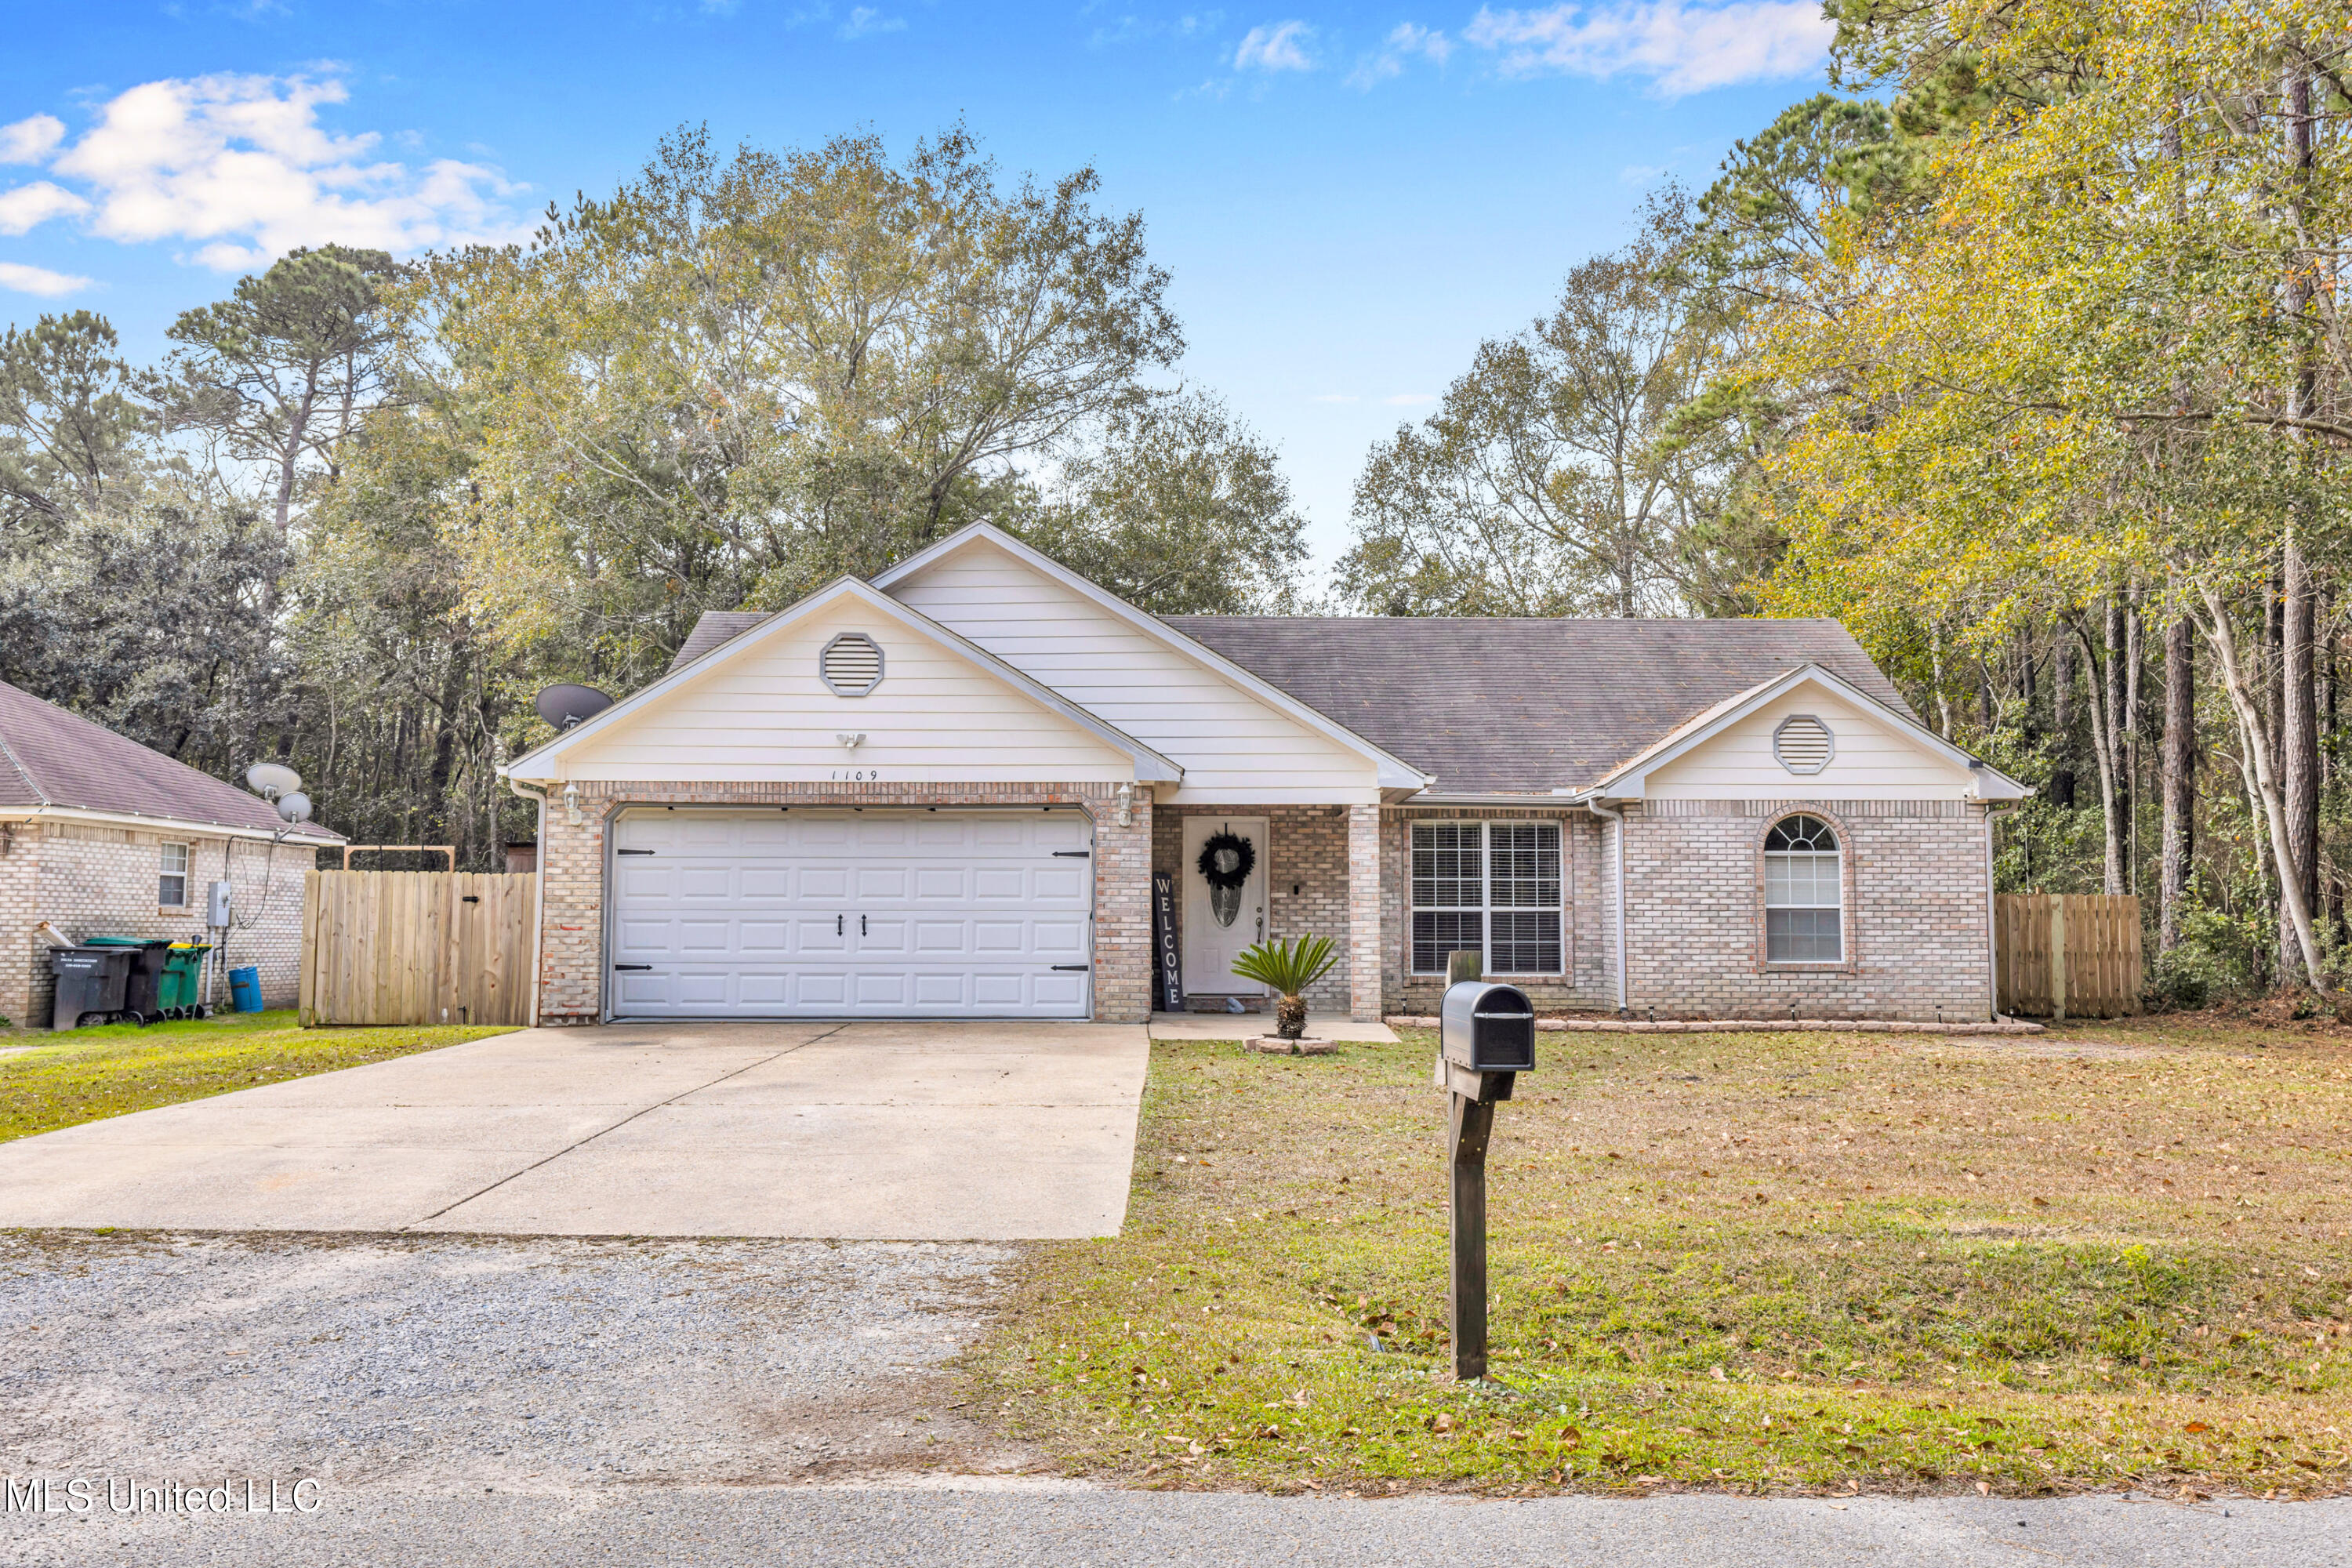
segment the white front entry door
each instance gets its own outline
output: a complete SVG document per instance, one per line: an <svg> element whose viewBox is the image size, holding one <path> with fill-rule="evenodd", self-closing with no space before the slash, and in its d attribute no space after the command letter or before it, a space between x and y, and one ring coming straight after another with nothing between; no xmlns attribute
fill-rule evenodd
<svg viewBox="0 0 2352 1568"><path fill-rule="evenodd" d="M811 809L747 811L683 808L628 810L614 823L608 994L614 1017L1089 1017L1091 1005L1092 827L1077 810L930 811Z"/></svg>
<svg viewBox="0 0 2352 1568"><path fill-rule="evenodd" d="M1182 970L1185 991L1200 994L1256 996L1265 994L1264 986L1233 975L1230 965L1243 951L1265 939L1268 868L1268 823L1263 818L1192 816L1183 818L1181 874L1184 878ZM1250 845L1254 857L1248 879L1239 889L1220 894L1199 869L1202 854L1210 840L1226 832Z"/></svg>

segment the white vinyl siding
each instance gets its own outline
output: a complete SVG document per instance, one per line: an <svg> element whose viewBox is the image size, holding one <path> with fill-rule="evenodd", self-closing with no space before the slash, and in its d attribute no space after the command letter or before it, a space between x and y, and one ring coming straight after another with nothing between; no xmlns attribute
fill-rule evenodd
<svg viewBox="0 0 2352 1568"><path fill-rule="evenodd" d="M1181 789L1161 795L1162 803L1378 803L1376 764L1265 703L1194 658L1157 640L1064 585L983 542L966 547L890 589L892 595L1185 768Z"/></svg>
<svg viewBox="0 0 2352 1568"><path fill-rule="evenodd" d="M565 775L583 780L913 782L1127 781L1135 776L1129 755L927 635L886 619L867 606L846 601L774 633L563 756ZM824 683L819 664L825 647L845 631L871 637L887 661L885 677L864 696L838 697ZM865 736L854 751L840 741L844 732Z"/></svg>
<svg viewBox="0 0 2352 1568"><path fill-rule="evenodd" d="M184 908L187 899L187 881L190 861L190 845L166 842L160 846L158 903L164 908Z"/></svg>
<svg viewBox="0 0 2352 1568"><path fill-rule="evenodd" d="M1967 795L1973 783L1969 769L1932 752L1888 722L1839 700L1819 686L1801 685L1647 776L1643 793L1652 799L1951 799ZM1834 753L1815 773L1792 773L1775 754L1775 735L1783 721L1797 715L1813 715L1834 737Z"/></svg>
<svg viewBox="0 0 2352 1568"><path fill-rule="evenodd" d="M1558 823L1416 822L1410 826L1411 966L1414 973L1444 973L1453 951L1478 951L1488 975L1558 974L1564 970L1563 864L1561 829Z"/></svg>
<svg viewBox="0 0 2352 1568"><path fill-rule="evenodd" d="M1843 962L1843 859L1833 831L1818 818L1800 814L1777 823L1766 837L1765 885L1767 962L1778 963L1835 963Z"/></svg>

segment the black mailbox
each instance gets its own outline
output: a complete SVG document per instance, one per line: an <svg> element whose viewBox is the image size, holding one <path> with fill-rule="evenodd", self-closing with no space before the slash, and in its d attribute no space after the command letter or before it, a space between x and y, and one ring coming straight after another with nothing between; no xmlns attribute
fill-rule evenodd
<svg viewBox="0 0 2352 1568"><path fill-rule="evenodd" d="M1467 980L1450 986L1444 996L1441 1012L1442 1052L1447 1062L1468 1071L1513 1073L1535 1068L1535 1013L1527 996L1515 987Z"/></svg>

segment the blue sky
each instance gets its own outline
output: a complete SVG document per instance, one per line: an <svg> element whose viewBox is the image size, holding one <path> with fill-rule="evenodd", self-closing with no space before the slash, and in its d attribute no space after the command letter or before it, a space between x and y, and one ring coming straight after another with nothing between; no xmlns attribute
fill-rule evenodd
<svg viewBox="0 0 2352 1568"><path fill-rule="evenodd" d="M719 141L786 145L871 127L897 150L961 117L1008 171L1054 175L1092 162L1111 206L1141 210L1191 342L1185 377L1216 391L1280 447L1325 563L1345 545L1349 490L1369 445L1428 408L1483 337L1509 332L1542 309L1570 265L1623 239L1643 193L1668 176L1702 185L1730 142L1823 83L1823 26L1809 0L1608 0L1586 5L1406 0L1373 6L961 5L915 1L690 0L669 4L478 4L461 0L304 0L123 5L82 1L20 7L0 69L0 321L83 305L112 317L134 355L156 354L171 319L285 246L340 239L403 250L520 232L546 202L608 189L680 122L707 121Z"/></svg>

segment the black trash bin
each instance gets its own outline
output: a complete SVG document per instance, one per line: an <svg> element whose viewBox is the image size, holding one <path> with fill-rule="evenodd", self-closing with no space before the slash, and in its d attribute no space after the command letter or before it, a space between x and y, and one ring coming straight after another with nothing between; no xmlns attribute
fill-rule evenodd
<svg viewBox="0 0 2352 1568"><path fill-rule="evenodd" d="M97 936L87 938L82 946L128 951L132 956L126 982L121 1006L131 1021L143 1025L160 1020L164 1015L160 994L172 944L168 940Z"/></svg>
<svg viewBox="0 0 2352 1568"><path fill-rule="evenodd" d="M58 1029L76 1028L84 1016L97 1014L108 1021L123 1010L125 989L136 950L119 948L75 947L50 950L50 966L55 984L52 1027Z"/></svg>

